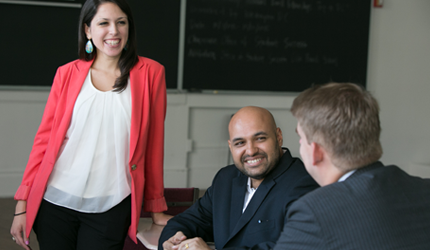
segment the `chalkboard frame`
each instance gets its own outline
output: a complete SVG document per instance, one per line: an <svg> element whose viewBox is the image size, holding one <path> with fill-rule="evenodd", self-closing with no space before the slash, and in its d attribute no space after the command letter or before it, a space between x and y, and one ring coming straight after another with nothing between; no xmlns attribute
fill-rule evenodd
<svg viewBox="0 0 430 250"><path fill-rule="evenodd" d="M60 7L77 8L81 8L82 6L82 1L85 1L83 0L0 0L0 4L4 3L7 4L28 5L43 6Z"/></svg>

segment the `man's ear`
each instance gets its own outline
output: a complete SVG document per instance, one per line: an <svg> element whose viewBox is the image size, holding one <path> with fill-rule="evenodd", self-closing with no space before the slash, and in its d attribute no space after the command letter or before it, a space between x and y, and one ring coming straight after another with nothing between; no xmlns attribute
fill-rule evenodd
<svg viewBox="0 0 430 250"><path fill-rule="evenodd" d="M312 165L314 166L318 166L320 163L324 161L325 156L325 152L324 148L320 147L322 146L315 142L312 142L310 146L311 146L312 154Z"/></svg>
<svg viewBox="0 0 430 250"><path fill-rule="evenodd" d="M230 151L231 151L231 142L232 141L228 140L228 143Z"/></svg>
<svg viewBox="0 0 430 250"><path fill-rule="evenodd" d="M281 129L278 127L276 131L277 140L280 148L281 146L282 148L283 142L283 137Z"/></svg>

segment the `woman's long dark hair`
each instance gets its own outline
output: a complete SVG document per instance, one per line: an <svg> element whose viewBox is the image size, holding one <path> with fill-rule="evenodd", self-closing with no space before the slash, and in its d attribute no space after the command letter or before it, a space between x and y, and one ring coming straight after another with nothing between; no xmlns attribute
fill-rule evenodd
<svg viewBox="0 0 430 250"><path fill-rule="evenodd" d="M104 3L109 2L116 4L128 17L129 29L128 43L125 50L122 51L118 64L121 74L116 80L114 86L114 91L119 92L123 91L127 87L127 83L130 71L138 61L137 48L137 42L136 38L135 25L131 10L128 4L125 0L87 0L84 4L81 10L79 21L78 48L79 58L86 61L89 61L93 59L97 56L97 51L95 48L93 52L89 54L85 52L85 46L88 40L85 31L85 23L89 28L92 20L96 14L99 6Z"/></svg>

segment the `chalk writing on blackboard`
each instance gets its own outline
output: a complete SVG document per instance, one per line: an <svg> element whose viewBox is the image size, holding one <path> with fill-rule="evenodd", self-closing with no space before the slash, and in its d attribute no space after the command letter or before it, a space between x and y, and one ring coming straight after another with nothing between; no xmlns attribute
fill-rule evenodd
<svg viewBox="0 0 430 250"><path fill-rule="evenodd" d="M249 69L251 76L256 67L266 67L268 74L272 74L271 70L278 70L289 66L291 71L298 69L303 72L306 66L310 72L317 71L314 81L308 77L305 81L316 82L323 71L331 75L341 67L351 67L350 62L354 55L354 51L362 54L354 58L362 63L364 58L364 69L367 61L368 31L369 14L359 17L369 9L369 4L359 4L360 0L349 1L337 0L313 1L287 0L188 0L186 26L185 57L185 84L201 84L204 80L192 75L197 68L207 76L212 74L203 68L219 69L237 80L241 79L243 71ZM241 76L234 76L233 71L241 70ZM218 80L227 81L232 78L224 78L216 76ZM257 75L250 79L261 80ZM251 85L247 84L246 89ZM271 69L273 65L277 66Z"/></svg>

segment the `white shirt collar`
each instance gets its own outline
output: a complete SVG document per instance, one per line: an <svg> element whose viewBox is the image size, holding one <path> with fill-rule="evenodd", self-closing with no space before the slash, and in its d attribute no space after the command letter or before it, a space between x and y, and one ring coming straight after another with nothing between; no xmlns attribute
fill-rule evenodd
<svg viewBox="0 0 430 250"><path fill-rule="evenodd" d="M251 185L251 179L252 178L248 177L247 188L247 190L245 194L245 198L244 202L243 211L241 212L244 212L253 196L257 189L258 188L252 188Z"/></svg>
<svg viewBox="0 0 430 250"><path fill-rule="evenodd" d="M338 181L338 182L342 182L344 181L353 174L356 170L355 168L354 170L352 170L343 175Z"/></svg>
<svg viewBox="0 0 430 250"><path fill-rule="evenodd" d="M252 188L251 182L251 178L249 177L248 176L247 187L248 192L251 192L249 193L254 192L256 191L256 188Z"/></svg>

